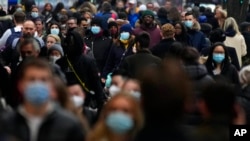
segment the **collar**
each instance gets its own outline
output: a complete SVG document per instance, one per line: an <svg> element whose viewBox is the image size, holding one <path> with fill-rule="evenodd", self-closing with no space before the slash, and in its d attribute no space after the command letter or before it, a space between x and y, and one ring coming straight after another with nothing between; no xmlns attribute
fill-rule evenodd
<svg viewBox="0 0 250 141"><path fill-rule="evenodd" d="M140 49L142 50L138 50L137 53L138 54L152 54L150 50L148 49Z"/></svg>

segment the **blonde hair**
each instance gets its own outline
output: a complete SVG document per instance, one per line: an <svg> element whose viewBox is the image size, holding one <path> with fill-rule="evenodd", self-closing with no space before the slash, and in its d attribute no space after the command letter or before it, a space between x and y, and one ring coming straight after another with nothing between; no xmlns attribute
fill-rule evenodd
<svg viewBox="0 0 250 141"><path fill-rule="evenodd" d="M225 18L223 19L227 18L227 11L221 8L217 8L216 10L217 10L221 13L222 17L223 18Z"/></svg>
<svg viewBox="0 0 250 141"><path fill-rule="evenodd" d="M47 36L47 38L50 37L54 38L56 41L56 43L61 44L61 40L59 36L58 35L50 34Z"/></svg>
<svg viewBox="0 0 250 141"><path fill-rule="evenodd" d="M232 17L230 17L225 20L223 30L225 31L230 27L232 27L236 32L236 34L240 34L238 26L234 18Z"/></svg>
<svg viewBox="0 0 250 141"><path fill-rule="evenodd" d="M116 100L121 98L125 99L132 105L133 109L132 108L132 113L134 117L134 124L133 131L132 129L130 133L129 131L129 136L133 139L140 129L142 128L143 124L143 118L142 114L141 109L138 102L135 98L130 95L123 92L120 92L120 93L116 95L107 103L103 109L99 119L95 126L87 138L88 141L99 141L103 139L105 139L109 140L111 135L111 133L105 123L106 118L111 111L111 106Z"/></svg>

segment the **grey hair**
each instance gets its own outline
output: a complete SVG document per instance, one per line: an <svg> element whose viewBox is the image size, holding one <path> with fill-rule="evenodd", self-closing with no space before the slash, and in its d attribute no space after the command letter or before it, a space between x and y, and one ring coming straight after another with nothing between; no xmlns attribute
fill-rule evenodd
<svg viewBox="0 0 250 141"><path fill-rule="evenodd" d="M26 38L28 39L24 39L21 43L17 49L19 53L20 52L20 48L23 46L30 44L32 44L32 46L35 50L36 51L39 53L40 53L41 49L39 44L37 40L34 38Z"/></svg>

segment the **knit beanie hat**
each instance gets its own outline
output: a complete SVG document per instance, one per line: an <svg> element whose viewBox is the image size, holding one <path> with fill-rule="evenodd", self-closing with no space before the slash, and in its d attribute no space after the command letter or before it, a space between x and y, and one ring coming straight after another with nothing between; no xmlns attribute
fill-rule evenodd
<svg viewBox="0 0 250 141"><path fill-rule="evenodd" d="M64 55L63 49L61 45L56 43L57 44L52 45L51 48L48 49L48 54L49 54L54 50L59 51L61 55L61 56L65 56Z"/></svg>
<svg viewBox="0 0 250 141"><path fill-rule="evenodd" d="M102 18L98 17L96 17L92 19L91 22L91 26L96 25L101 27L102 29Z"/></svg>
<svg viewBox="0 0 250 141"><path fill-rule="evenodd" d="M154 13L150 10L145 10L144 12L143 10L142 17L143 18L146 16L152 16L154 19Z"/></svg>
<svg viewBox="0 0 250 141"><path fill-rule="evenodd" d="M127 32L131 33L132 31L132 26L129 24L125 24L121 26L120 29L120 33L125 32Z"/></svg>
<svg viewBox="0 0 250 141"><path fill-rule="evenodd" d="M109 29L114 26L117 28L118 28L118 26L116 22L114 21L112 21L108 23L108 29Z"/></svg>

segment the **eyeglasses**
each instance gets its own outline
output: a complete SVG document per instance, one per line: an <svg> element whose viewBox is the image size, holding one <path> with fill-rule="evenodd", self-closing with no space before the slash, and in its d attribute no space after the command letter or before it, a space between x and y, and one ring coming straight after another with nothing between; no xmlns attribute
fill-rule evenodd
<svg viewBox="0 0 250 141"><path fill-rule="evenodd" d="M154 18L153 17L149 15L147 15L143 17L145 18L143 19L149 18L150 19Z"/></svg>

